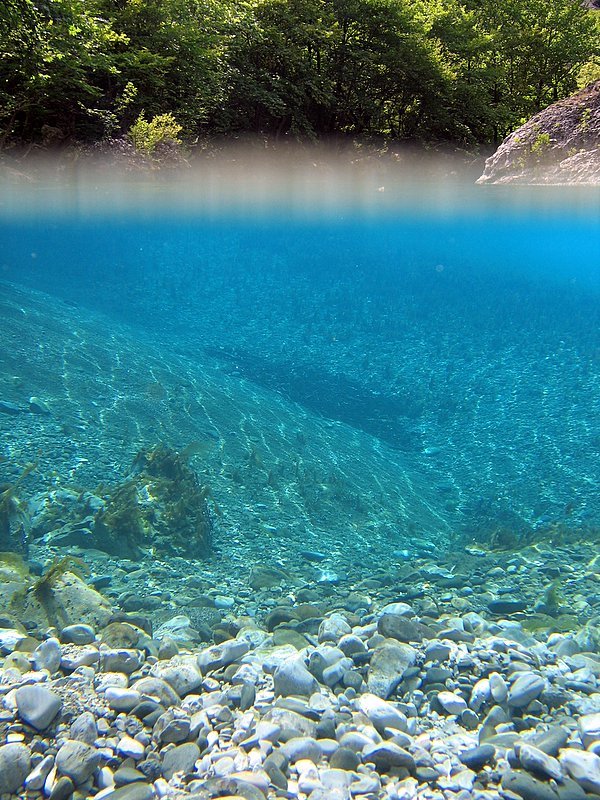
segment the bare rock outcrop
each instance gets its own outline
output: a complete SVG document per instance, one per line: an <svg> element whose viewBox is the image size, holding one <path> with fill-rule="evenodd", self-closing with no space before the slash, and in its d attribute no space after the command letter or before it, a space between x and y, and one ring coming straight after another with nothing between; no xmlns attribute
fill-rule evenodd
<svg viewBox="0 0 600 800"><path fill-rule="evenodd" d="M477 183L566 184L600 184L600 80L594 82L575 94L544 109L507 137L497 150L486 162L484 171Z"/></svg>

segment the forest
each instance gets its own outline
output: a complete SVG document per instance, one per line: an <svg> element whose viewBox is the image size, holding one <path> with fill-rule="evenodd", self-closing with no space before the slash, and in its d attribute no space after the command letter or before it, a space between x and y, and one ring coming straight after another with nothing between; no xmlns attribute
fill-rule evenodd
<svg viewBox="0 0 600 800"><path fill-rule="evenodd" d="M415 142L429 146L445 143L468 149L494 144L537 111L600 76L600 13L573 0L343 0L0 0L0 148L127 141L150 152L160 141L185 142L190 146L208 141L260 135L272 139L327 140L338 136L362 140Z"/></svg>

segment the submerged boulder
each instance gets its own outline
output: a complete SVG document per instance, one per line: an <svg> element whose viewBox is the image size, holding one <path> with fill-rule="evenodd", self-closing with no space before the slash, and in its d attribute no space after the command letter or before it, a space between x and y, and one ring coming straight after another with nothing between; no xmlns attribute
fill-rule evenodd
<svg viewBox="0 0 600 800"><path fill-rule="evenodd" d="M484 171L477 183L568 184L600 184L600 79L590 84L579 92L544 109L507 137L493 155L487 159Z"/></svg>

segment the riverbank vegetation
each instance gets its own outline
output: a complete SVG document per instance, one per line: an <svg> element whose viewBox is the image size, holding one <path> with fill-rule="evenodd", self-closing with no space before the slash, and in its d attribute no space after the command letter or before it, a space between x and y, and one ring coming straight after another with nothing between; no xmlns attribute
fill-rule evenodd
<svg viewBox="0 0 600 800"><path fill-rule="evenodd" d="M272 138L326 139L339 136L432 143L449 142L467 148L496 142L535 112L577 89L578 82L600 77L600 14L569 0L410 0L22 0L4 0L0 18L0 147L129 141L147 149L164 140L194 142L256 134Z"/></svg>

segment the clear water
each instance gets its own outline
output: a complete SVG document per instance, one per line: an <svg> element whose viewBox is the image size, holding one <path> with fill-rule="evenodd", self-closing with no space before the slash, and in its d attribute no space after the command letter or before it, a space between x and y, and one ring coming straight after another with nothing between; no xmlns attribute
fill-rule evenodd
<svg viewBox="0 0 600 800"><path fill-rule="evenodd" d="M458 179L380 174L380 168L363 168L354 182L351 173L337 174L261 178L211 173L209 181L135 184L95 177L26 187L5 186L0 217L0 277L6 282L48 294L47 314L67 308L82 325L90 314L102 313L107 336L113 326L168 362L187 357L214 382L227 381L238 406L251 394L256 403L253 420L265 441L284 422L272 410L275 406L318 433L327 426L327 446L313 447L312 463L327 473L335 463L371 500L371 518L380 511L383 537L405 526L393 545L402 546L411 537L411 513L430 540L448 541L457 534L480 540L499 528L524 533L555 524L582 531L600 525L600 192L594 189L477 187ZM393 484L415 498L396 520ZM139 437L157 438L157 422L139 412ZM310 521L321 530L333 524L332 507ZM258 488L245 485L245 501L268 504ZM275 462L285 460L273 442L267 447ZM235 434L225 426L213 433L224 441Z"/></svg>

